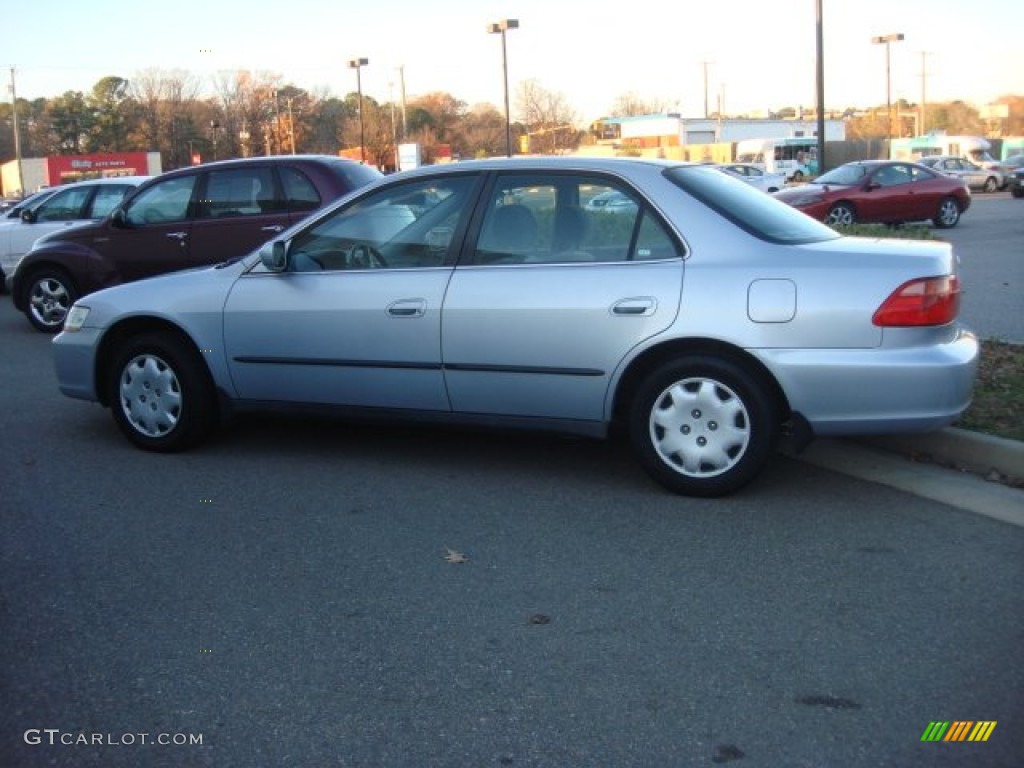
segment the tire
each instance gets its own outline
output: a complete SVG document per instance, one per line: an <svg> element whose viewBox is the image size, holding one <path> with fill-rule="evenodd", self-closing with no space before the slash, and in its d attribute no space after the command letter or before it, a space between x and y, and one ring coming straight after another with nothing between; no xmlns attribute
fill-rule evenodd
<svg viewBox="0 0 1024 768"><path fill-rule="evenodd" d="M997 191L999 187L998 180L994 177L990 177L986 179L983 187L983 191L987 193L993 193Z"/></svg>
<svg viewBox="0 0 1024 768"><path fill-rule="evenodd" d="M1024 197L1024 188L1018 188L1011 189L1011 193L1014 198L1020 198Z"/></svg>
<svg viewBox="0 0 1024 768"><path fill-rule="evenodd" d="M942 229L946 229L954 227L958 222L961 214L960 207L955 198L951 197L946 197L940 202L938 211L933 220L935 227Z"/></svg>
<svg viewBox="0 0 1024 768"><path fill-rule="evenodd" d="M78 296L78 292L69 276L60 269L42 269L28 276L24 297L25 314L30 322L36 329L46 333L55 334L61 330L69 310Z"/></svg>
<svg viewBox="0 0 1024 768"><path fill-rule="evenodd" d="M761 470L776 446L779 433L778 409L772 397L744 367L729 360L703 357L685 357L666 364L652 372L640 385L630 408L629 426L632 448L642 466L656 481L673 492L697 497L715 497L729 494L748 484Z"/></svg>
<svg viewBox="0 0 1024 768"><path fill-rule="evenodd" d="M825 224L831 226L849 226L856 223L856 213L852 205L844 202L835 204L828 212L824 220Z"/></svg>
<svg viewBox="0 0 1024 768"><path fill-rule="evenodd" d="M216 404L214 389L205 364L193 346L178 336L162 333L146 333L127 340L115 352L107 381L109 402L115 423L128 439L139 448L157 452L175 452L191 447L205 438L215 424Z"/></svg>

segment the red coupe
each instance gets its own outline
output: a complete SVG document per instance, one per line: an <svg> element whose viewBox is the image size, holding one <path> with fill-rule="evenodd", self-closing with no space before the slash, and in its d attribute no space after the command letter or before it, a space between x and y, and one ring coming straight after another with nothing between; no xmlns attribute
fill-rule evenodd
<svg viewBox="0 0 1024 768"><path fill-rule="evenodd" d="M949 228L956 225L961 215L970 206L971 194L964 180L943 175L916 163L893 161L868 160L844 164L806 184L774 192L775 197L832 226L842 226L860 222L899 223L930 220L939 228Z"/></svg>

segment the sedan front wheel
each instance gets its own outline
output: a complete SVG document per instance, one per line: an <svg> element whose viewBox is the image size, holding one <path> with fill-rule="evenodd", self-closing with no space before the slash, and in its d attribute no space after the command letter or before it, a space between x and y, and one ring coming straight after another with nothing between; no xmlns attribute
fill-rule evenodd
<svg viewBox="0 0 1024 768"><path fill-rule="evenodd" d="M779 430L777 409L770 395L744 367L725 359L691 357L673 361L654 371L641 385L633 401L630 418L630 432L633 448L645 470L657 481L674 492L692 496L711 497L728 494L749 483L764 466L776 444Z"/></svg>
<svg viewBox="0 0 1024 768"><path fill-rule="evenodd" d="M44 269L33 274L28 278L25 300L25 312L32 325L42 332L54 334L60 331L72 305L77 298L77 291L67 274L57 269Z"/></svg>
<svg viewBox="0 0 1024 768"><path fill-rule="evenodd" d="M205 437L215 422L215 396L208 372L197 351L188 343L176 335L152 333L140 335L123 344L114 356L108 379L108 398L115 423L130 441L140 448L160 452L173 452L189 447Z"/></svg>
<svg viewBox="0 0 1024 768"><path fill-rule="evenodd" d="M936 227L944 229L954 227L958 222L961 214L960 207L956 200L952 197L946 197L940 203L938 211L933 221Z"/></svg>

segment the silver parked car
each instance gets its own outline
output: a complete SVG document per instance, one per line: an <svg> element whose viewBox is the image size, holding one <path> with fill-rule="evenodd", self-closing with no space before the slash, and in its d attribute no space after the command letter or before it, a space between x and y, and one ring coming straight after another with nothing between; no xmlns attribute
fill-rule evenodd
<svg viewBox="0 0 1024 768"><path fill-rule="evenodd" d="M157 451L181 450L205 437L227 411L285 407L557 430L603 437L614 423L625 425L639 461L654 478L675 492L706 496L726 494L748 483L766 463L784 429L802 443L814 436L930 430L948 424L969 405L978 352L977 339L958 324L959 291L957 263L949 243L847 238L713 167L663 161L581 158L530 158L475 161L418 169L372 183L239 260L102 290L77 300L54 346L59 387L67 396L106 404L122 432L139 447ZM588 203L615 193L633 203L634 213L608 213Z"/></svg>
<svg viewBox="0 0 1024 768"><path fill-rule="evenodd" d="M938 172L964 180L971 189L981 190L985 192L994 192L1006 186L1006 175L1001 170L994 168L987 168L976 164L965 158L943 155L922 157L918 162Z"/></svg>

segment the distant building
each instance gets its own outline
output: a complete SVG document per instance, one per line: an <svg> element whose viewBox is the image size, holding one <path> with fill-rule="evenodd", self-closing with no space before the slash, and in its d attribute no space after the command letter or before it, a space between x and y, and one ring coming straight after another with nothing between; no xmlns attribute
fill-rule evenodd
<svg viewBox="0 0 1024 768"><path fill-rule="evenodd" d="M671 113L626 117L602 118L591 126L598 145L622 145L642 150L646 149L700 145L731 144L745 139L810 137L818 135L816 119L750 118L683 118L678 114ZM825 124L825 141L845 141L845 122L838 119L826 119Z"/></svg>
<svg viewBox="0 0 1024 768"><path fill-rule="evenodd" d="M125 152L81 155L61 155L42 158L22 158L20 172L18 160L12 160L0 166L0 181L4 197L21 197L48 186L95 178L137 175L157 175L163 172L160 152Z"/></svg>

